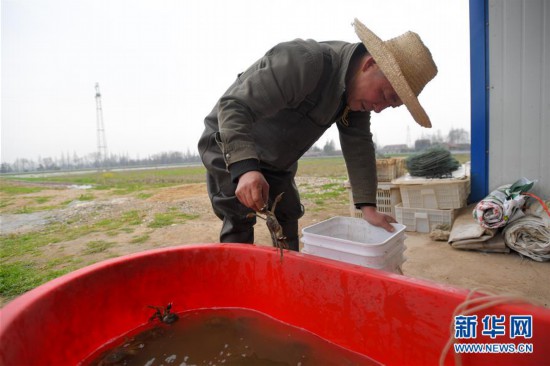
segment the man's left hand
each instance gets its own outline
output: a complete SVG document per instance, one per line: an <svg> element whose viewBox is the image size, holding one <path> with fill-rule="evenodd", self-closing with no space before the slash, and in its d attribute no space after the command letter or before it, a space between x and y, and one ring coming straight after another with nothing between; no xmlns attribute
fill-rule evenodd
<svg viewBox="0 0 550 366"><path fill-rule="evenodd" d="M361 210L363 214L363 218L372 225L383 228L389 232L394 232L395 228L390 223L397 223L397 221L392 217L386 214L377 211L375 206L362 206Z"/></svg>

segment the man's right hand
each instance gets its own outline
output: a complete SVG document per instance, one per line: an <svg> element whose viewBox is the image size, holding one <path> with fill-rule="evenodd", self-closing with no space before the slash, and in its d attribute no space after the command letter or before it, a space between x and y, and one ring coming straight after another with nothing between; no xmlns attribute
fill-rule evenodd
<svg viewBox="0 0 550 366"><path fill-rule="evenodd" d="M247 207L255 211L260 211L267 204L269 195L269 185L260 171L249 171L240 176L235 193L240 202Z"/></svg>

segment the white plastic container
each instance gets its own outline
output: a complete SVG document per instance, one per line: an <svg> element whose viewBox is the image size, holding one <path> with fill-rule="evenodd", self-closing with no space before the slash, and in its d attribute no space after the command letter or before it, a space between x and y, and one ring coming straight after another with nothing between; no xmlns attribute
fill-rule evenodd
<svg viewBox="0 0 550 366"><path fill-rule="evenodd" d="M359 255L329 248L312 245L305 245L302 251L304 253L341 261L366 267L388 271L394 271L399 268L406 260L404 253L406 249L406 245L397 245L389 252L381 256L373 256Z"/></svg>
<svg viewBox="0 0 550 366"><path fill-rule="evenodd" d="M394 218L396 217L395 210L396 205L402 202L400 191L400 186L389 183L384 184L379 182L377 192L377 211L390 215Z"/></svg>
<svg viewBox="0 0 550 366"><path fill-rule="evenodd" d="M445 210L420 208L413 208L403 207L401 203L396 206L396 218L398 222L406 226L406 231L413 231L425 233L431 232L436 225L443 224L452 225L455 215L455 209L449 209Z"/></svg>
<svg viewBox="0 0 550 366"><path fill-rule="evenodd" d="M395 206L402 201L400 191L400 187L397 185L389 183L379 183L377 189L376 197L377 211L387 214L395 218ZM363 218L362 210L356 209L353 198L350 182L346 182L344 186L348 189L350 217Z"/></svg>
<svg viewBox="0 0 550 366"><path fill-rule="evenodd" d="M455 209L463 207L467 205L467 200L470 193L470 178L466 173L468 169L462 165L462 168L456 171L456 178L453 171L453 178L445 178L441 179L433 178L412 177L408 175L399 178L392 181L393 184L399 185L403 207L408 208L447 209Z"/></svg>
<svg viewBox="0 0 550 366"><path fill-rule="evenodd" d="M396 230L392 233L388 232L385 229L373 226L364 220L359 218L345 217L338 216L302 229L302 240L304 244L304 250L309 253L327 257L333 259L334 251L360 257L379 257L383 261L398 249L404 248L405 230L405 226L400 224L392 224ZM370 258L361 259L366 263L372 259ZM321 254L326 253L326 256Z"/></svg>
<svg viewBox="0 0 550 366"><path fill-rule="evenodd" d="M413 208L444 209L454 209L466 206L469 193L468 190L468 181L464 180L450 183L418 185L400 185L400 191L404 207Z"/></svg>

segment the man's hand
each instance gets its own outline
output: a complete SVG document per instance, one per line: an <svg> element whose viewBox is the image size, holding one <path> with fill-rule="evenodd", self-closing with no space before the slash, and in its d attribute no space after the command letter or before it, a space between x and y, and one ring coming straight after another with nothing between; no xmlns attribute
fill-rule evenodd
<svg viewBox="0 0 550 366"><path fill-rule="evenodd" d="M389 223L396 223L397 221L392 217L383 213L377 212L376 207L370 206L362 206L361 210L363 214L363 218L372 225L384 228L386 230L389 232L393 232L395 231L394 227Z"/></svg>
<svg viewBox="0 0 550 366"><path fill-rule="evenodd" d="M255 211L260 211L268 202L269 185L260 171L249 171L240 176L235 193L240 202L247 207Z"/></svg>

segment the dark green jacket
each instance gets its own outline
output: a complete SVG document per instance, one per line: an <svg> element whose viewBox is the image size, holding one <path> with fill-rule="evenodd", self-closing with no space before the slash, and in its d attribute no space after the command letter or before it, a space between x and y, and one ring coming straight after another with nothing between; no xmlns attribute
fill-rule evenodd
<svg viewBox="0 0 550 366"><path fill-rule="evenodd" d="M345 158L355 203L376 203L376 162L370 127L370 112L352 112L348 114L349 125L340 120L345 104L344 97L346 72L353 54L360 45L337 41L325 42L298 39L275 46L243 73L219 100L213 110L205 119L205 130L198 146L202 156L208 145L205 140L214 133L219 132L217 139L229 171L234 163L246 161L258 161L277 169L285 170L292 166L323 134L333 123L337 122L342 150Z"/></svg>

